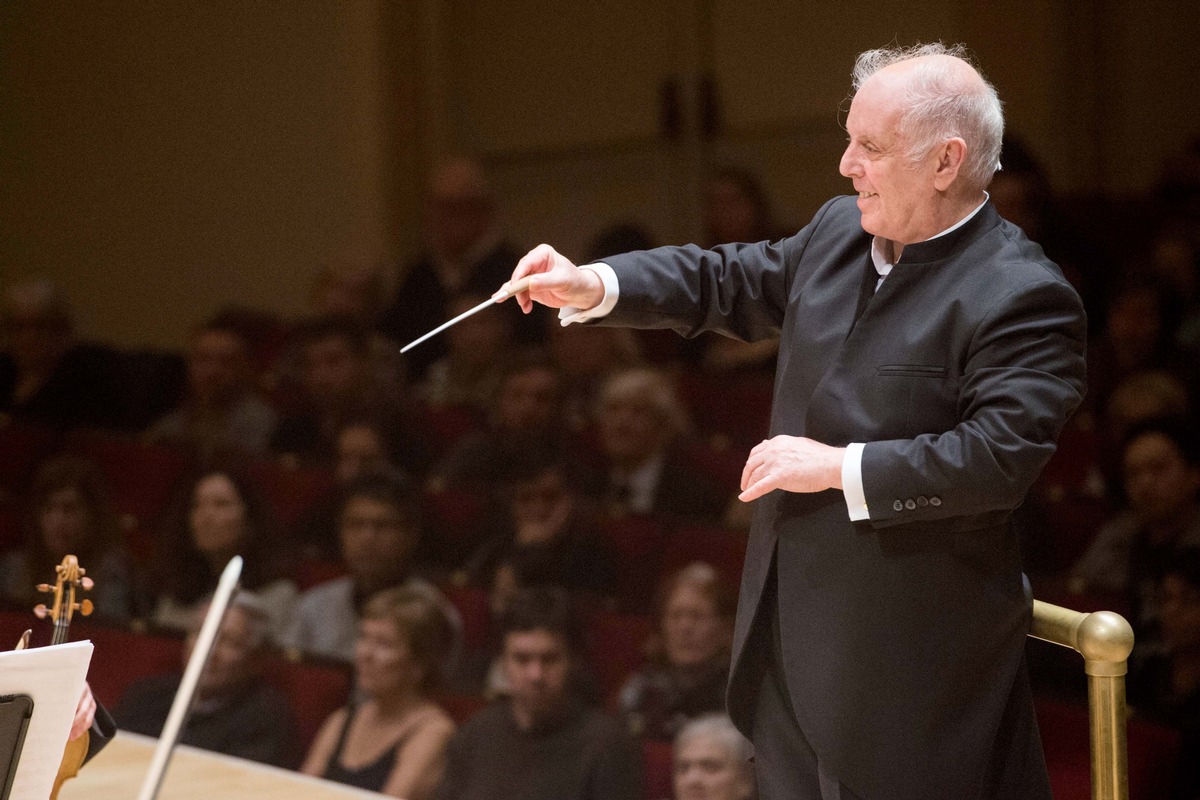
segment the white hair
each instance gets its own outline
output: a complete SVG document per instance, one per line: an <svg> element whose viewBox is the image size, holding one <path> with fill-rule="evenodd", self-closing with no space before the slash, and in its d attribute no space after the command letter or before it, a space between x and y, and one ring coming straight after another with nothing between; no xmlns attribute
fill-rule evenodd
<svg viewBox="0 0 1200 800"><path fill-rule="evenodd" d="M705 739L715 741L726 751L730 759L741 769L749 771L750 767L749 762L753 755L753 746L736 728L726 714L715 713L701 716L689 721L680 729L675 738L674 750L677 754L682 747L697 739Z"/></svg>
<svg viewBox="0 0 1200 800"><path fill-rule="evenodd" d="M974 185L984 188L999 168L1004 126L1002 106L995 88L980 74L963 45L949 46L936 42L908 47L891 47L865 51L858 56L852 75L852 87L857 92L877 71L894 64L919 58L924 59L913 69L903 100L904 111L901 123L901 133L909 144L909 157L914 161L923 159L936 146L948 139L958 137L966 143L967 154L962 169L964 176ZM945 58L924 58L930 56L944 56L961 61L979 76L979 82L961 80L961 71Z"/></svg>

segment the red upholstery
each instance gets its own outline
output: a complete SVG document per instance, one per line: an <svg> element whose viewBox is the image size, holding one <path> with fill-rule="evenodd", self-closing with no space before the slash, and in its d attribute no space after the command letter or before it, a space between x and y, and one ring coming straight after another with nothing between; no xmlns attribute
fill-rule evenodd
<svg viewBox="0 0 1200 800"><path fill-rule="evenodd" d="M257 462L250 467L250 474L260 487L281 525L285 530L300 520L317 502L331 493L336 485L335 476L331 470L319 469L281 464L276 462Z"/></svg>
<svg viewBox="0 0 1200 800"><path fill-rule="evenodd" d="M57 434L51 429L25 423L6 422L0 418L0 495L4 494L5 489L12 493L16 493L25 487L36 464L52 451Z"/></svg>
<svg viewBox="0 0 1200 800"><path fill-rule="evenodd" d="M654 623L650 616L596 611L589 620L587 642L588 660L595 672L605 697L609 697L619 690L630 674L644 662L644 650L646 641L653 631Z"/></svg>
<svg viewBox="0 0 1200 800"><path fill-rule="evenodd" d="M740 581L748 535L744 531L694 526L676 529L668 539L662 567L664 577L692 562L701 561L710 564L717 569L730 587L736 589Z"/></svg>
<svg viewBox="0 0 1200 800"><path fill-rule="evenodd" d="M642 743L644 774L643 772L645 797L649 800L663 800L673 797L673 751L672 744L668 742L647 741Z"/></svg>
<svg viewBox="0 0 1200 800"><path fill-rule="evenodd" d="M90 639L95 648L88 674L89 682L97 699L109 708L114 707L129 686L142 678L181 670L183 663L183 638L178 636L138 634L124 629L77 623L72 626L71 640Z"/></svg>
<svg viewBox="0 0 1200 800"><path fill-rule="evenodd" d="M432 699L443 708L459 726L464 724L480 711L487 706L489 701L485 698L477 695L454 693L439 693Z"/></svg>
<svg viewBox="0 0 1200 800"><path fill-rule="evenodd" d="M691 371L683 375L680 382L680 393L691 413L697 430L705 434L722 434L738 447L758 442L768 434L774 380L768 375L714 375Z"/></svg>
<svg viewBox="0 0 1200 800"><path fill-rule="evenodd" d="M447 599L456 607L462 619L463 625L464 648L469 651L479 651L485 648L490 618L489 599L486 591L482 588L447 585L442 590Z"/></svg>
<svg viewBox="0 0 1200 800"><path fill-rule="evenodd" d="M340 664L290 661L282 657L274 657L267 663L265 673L270 681L287 696L296 718L299 741L298 752L306 753L324 721L328 716L348 702L351 685L351 674L349 666Z"/></svg>
<svg viewBox="0 0 1200 800"><path fill-rule="evenodd" d="M651 604L661 571L661 565L666 536L661 523L651 518L632 516L605 520L601 528L601 535L615 548L617 561L617 594L625 608L645 610Z"/></svg>
<svg viewBox="0 0 1200 800"><path fill-rule="evenodd" d="M481 428L480 421L474 409L453 406L425 407L423 415L431 446L435 455L444 454L463 436Z"/></svg>
<svg viewBox="0 0 1200 800"><path fill-rule="evenodd" d="M177 451L159 446L149 445L107 433L95 432L75 432L68 438L67 449L93 461L102 471L108 480L116 510L120 513L132 516L137 523L144 526L156 518L164 509L174 486L186 467L186 458Z"/></svg>

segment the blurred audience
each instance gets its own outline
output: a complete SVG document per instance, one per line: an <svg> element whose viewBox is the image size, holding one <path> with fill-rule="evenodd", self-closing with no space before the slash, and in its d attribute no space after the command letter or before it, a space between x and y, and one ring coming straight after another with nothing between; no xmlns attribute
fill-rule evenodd
<svg viewBox="0 0 1200 800"><path fill-rule="evenodd" d="M651 649L651 662L629 678L620 693L619 702L631 733L644 739L671 741L688 720L709 713L725 711L725 694L728 678L734 607L734 601L716 570L708 564L697 562L687 566L668 578L660 589L658 607L658 632Z"/></svg>
<svg viewBox="0 0 1200 800"><path fill-rule="evenodd" d="M264 668L269 649L270 614L258 598L247 592L238 592L231 601L212 650L196 686L194 698L180 738L183 744L281 767L295 767L299 757L294 714L286 697L266 680ZM147 678L128 687L113 715L120 729L153 737L159 737L183 677L181 672ZM181 668L187 665L208 608L205 602L191 611Z"/></svg>
<svg viewBox="0 0 1200 800"><path fill-rule="evenodd" d="M342 561L349 574L313 587L301 595L282 640L285 646L305 653L353 662L359 623L370 596L386 589L400 588L424 594L439 606L456 632L456 642L451 658L456 658L460 648L462 623L458 613L432 584L418 576L417 566L414 562L422 539L422 514L419 494L410 482L396 473L367 473L347 485L342 492L338 514Z"/></svg>
<svg viewBox="0 0 1200 800"><path fill-rule="evenodd" d="M522 252L506 241L501 227L496 198L478 162L459 156L441 163L430 175L425 198L423 221L424 253L403 269L394 303L383 313L381 329L404 345L451 318L450 299L462 293L490 297L509 279ZM447 353L448 339L437 336L407 353L411 379L422 380L428 367ZM513 302L487 312L507 316L519 340L526 342L541 340L542 312L524 316Z"/></svg>
<svg viewBox="0 0 1200 800"><path fill-rule="evenodd" d="M156 548L154 571L155 604L151 622L160 627L186 629L193 619L195 607L215 590L219 576L231 558L239 554L244 560L241 585L256 594L268 616L270 636L277 638L297 597L297 587L287 578L290 553L281 548L274 520L260 490L238 464L219 464L199 468L183 478Z"/></svg>
<svg viewBox="0 0 1200 800"><path fill-rule="evenodd" d="M600 711L587 708L568 691L569 675L580 652L580 634L565 593L550 589L527 589L515 596L503 623L502 662L510 694L489 706L461 727L450 744L444 780L436 796L442 800L489 800L500 796L528 800L635 800L641 797L640 755L615 720Z"/></svg>
<svg viewBox="0 0 1200 800"><path fill-rule="evenodd" d="M6 600L23 605L47 601L46 596L36 591L38 583L54 583L55 569L68 553L77 556L79 564L94 581L94 587L87 595L95 605L95 619L127 621L133 612L134 576L130 558L124 547L118 517L113 508L105 476L96 465L75 455L62 455L44 462L34 474L28 497L24 521L24 547L0 557L0 590Z"/></svg>
<svg viewBox="0 0 1200 800"><path fill-rule="evenodd" d="M719 521L729 497L690 462L684 449L684 435L687 425L684 409L675 389L665 373L651 369L630 369L611 375L602 389L596 411L601 453L605 470L603 496L606 510L611 515L652 515L714 523Z"/></svg>
<svg viewBox="0 0 1200 800"><path fill-rule="evenodd" d="M431 365L418 392L425 405L432 407L454 407L468 409L481 415L487 413L502 376L502 361L512 349L512 321L507 315L498 313L477 313L452 327L445 333L448 349L446 355ZM459 294L449 301L447 315L455 317L477 306L489 298L481 294Z"/></svg>
<svg viewBox="0 0 1200 800"><path fill-rule="evenodd" d="M688 722L681 728L674 742L674 800L752 800L755 795L755 782L752 745L737 730L727 716L720 714L708 714Z"/></svg>
<svg viewBox="0 0 1200 800"><path fill-rule="evenodd" d="M0 411L18 419L64 428L86 427L119 428L126 423L126 409L120 389L118 356L108 348L76 342L72 311L62 290L48 279L40 278L12 284L5 290L0 315L4 346L0 356Z"/></svg>
<svg viewBox="0 0 1200 800"><path fill-rule="evenodd" d="M455 729L452 719L429 698L441 683L442 669L453 645L454 633L438 603L425 591L397 588L375 594L364 606L354 647L355 682L358 698L355 703L334 713L325 721L300 771L308 774L406 800L430 800L443 777L446 747Z"/></svg>
<svg viewBox="0 0 1200 800"><path fill-rule="evenodd" d="M1184 420L1150 420L1131 429L1123 448L1124 489L1128 499L1127 510L1103 526L1072 572L1073 589L1084 592L1115 595L1125 599L1135 630L1139 658L1154 653L1158 646L1158 609L1155 580L1182 548L1200 547L1200 443L1194 427Z"/></svg>
<svg viewBox="0 0 1200 800"><path fill-rule="evenodd" d="M187 389L182 405L152 425L145 433L147 441L185 447L206 459L222 451L239 450L251 455L264 455L278 419L277 411L255 392L255 371L250 347L240 326L216 318L202 325L192 334L187 355Z"/></svg>

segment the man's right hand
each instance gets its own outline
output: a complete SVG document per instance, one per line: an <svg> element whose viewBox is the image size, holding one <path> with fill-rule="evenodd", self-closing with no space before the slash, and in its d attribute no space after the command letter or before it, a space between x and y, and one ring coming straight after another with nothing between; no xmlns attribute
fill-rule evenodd
<svg viewBox="0 0 1200 800"><path fill-rule="evenodd" d="M545 243L532 250L519 261L511 277L512 282L528 276L533 276L529 290L515 295L522 310L527 314L531 311L535 302L554 308L569 306L582 310L588 310L598 305L604 300L605 290L602 280L594 271L580 268Z"/></svg>

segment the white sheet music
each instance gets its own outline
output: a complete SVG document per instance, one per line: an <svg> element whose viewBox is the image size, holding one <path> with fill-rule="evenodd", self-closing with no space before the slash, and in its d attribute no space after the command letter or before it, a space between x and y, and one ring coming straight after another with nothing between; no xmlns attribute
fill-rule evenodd
<svg viewBox="0 0 1200 800"><path fill-rule="evenodd" d="M0 695L28 694L33 700L33 710L10 796L11 800L45 800L49 795L62 760L64 750L84 684L93 649L93 644L87 640L66 644L14 651L0 652Z"/></svg>

